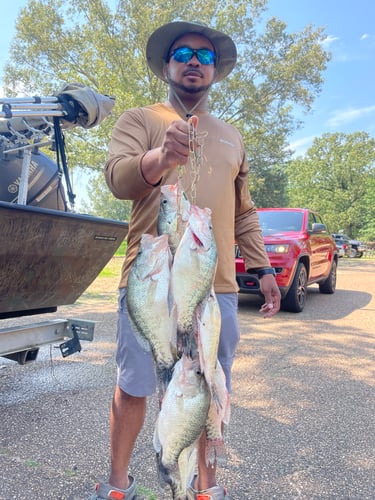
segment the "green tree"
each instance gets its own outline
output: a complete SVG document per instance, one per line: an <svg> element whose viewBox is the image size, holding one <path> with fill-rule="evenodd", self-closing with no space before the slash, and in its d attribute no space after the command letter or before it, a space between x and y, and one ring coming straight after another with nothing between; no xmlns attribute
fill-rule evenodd
<svg viewBox="0 0 375 500"><path fill-rule="evenodd" d="M16 36L12 45L10 62L6 67L6 90L8 95L13 95L20 89L30 94L50 95L64 83L78 81L102 93L115 95L116 103L112 118L108 119L99 127L88 132L74 129L67 139L70 149L70 165L99 170L104 163L110 134L114 121L124 109L166 99L167 86L153 75L146 64L145 49L149 34L159 26L174 19L196 19L231 34L237 45L239 54L237 65L231 76L212 89L210 104L213 113L237 126L243 134L251 169L250 188L258 206L283 204L286 180L283 170L289 154L286 149L289 136L300 124L293 113L298 108L308 112L323 83L322 74L329 60L329 54L323 50L321 42L326 36L323 29L309 26L297 33L288 33L286 24L278 18L266 19L267 0L238 0L234 3L223 0L176 0L170 3L163 0L120 0L109 4L102 0L31 0L22 11L16 24Z"/></svg>
<svg viewBox="0 0 375 500"><path fill-rule="evenodd" d="M375 241L375 176L373 176L368 179L368 188L363 200L363 209L364 213L363 217L364 225L360 228L357 237L366 241Z"/></svg>
<svg viewBox="0 0 375 500"><path fill-rule="evenodd" d="M339 133L325 134L321 138L316 138L304 157L300 157L290 162L287 169L289 184L288 188L289 196L289 204L293 206L307 206L318 211L325 219L332 232L342 230L350 236L356 237L370 225L374 228L375 210L375 139L363 131L350 134Z"/></svg>
<svg viewBox="0 0 375 500"><path fill-rule="evenodd" d="M115 198L105 183L104 176L100 173L95 172L91 177L91 181L89 184L88 192L89 196L89 202L82 202L82 210L100 217L111 218L116 220L127 221L130 219L131 206L131 202L127 200L119 200Z"/></svg>

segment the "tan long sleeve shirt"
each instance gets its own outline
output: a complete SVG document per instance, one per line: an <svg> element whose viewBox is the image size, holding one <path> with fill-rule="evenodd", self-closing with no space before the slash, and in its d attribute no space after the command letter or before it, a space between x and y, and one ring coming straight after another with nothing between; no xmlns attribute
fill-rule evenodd
<svg viewBox="0 0 375 500"><path fill-rule="evenodd" d="M236 292L238 288L235 278L234 241L238 243L246 264L246 268L261 268L270 266L264 246L255 206L251 200L248 188L248 167L242 138L236 128L207 113L200 113L199 118L198 133L204 133L203 158L197 183L194 203L202 208L209 207L212 211L213 228L218 251L218 264L215 279L215 293L227 293ZM126 286L128 273L132 262L136 256L141 236L145 233L157 235L157 224L160 196L160 186L153 187L145 181L141 171L141 159L147 151L161 146L167 129L171 122L181 118L174 109L166 104L156 104L146 107L128 110L121 115L114 128L109 150L109 156L105 166L105 175L108 186L116 197L133 201L128 237L128 248L122 270L120 287ZM188 163L185 168L186 172L182 178L182 186L191 200L191 177ZM161 185L177 183L177 173L174 169L162 178Z"/></svg>

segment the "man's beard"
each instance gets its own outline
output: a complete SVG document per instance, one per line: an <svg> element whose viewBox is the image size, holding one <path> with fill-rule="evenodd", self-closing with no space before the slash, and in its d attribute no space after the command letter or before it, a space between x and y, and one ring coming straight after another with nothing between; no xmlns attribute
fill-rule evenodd
<svg viewBox="0 0 375 500"><path fill-rule="evenodd" d="M169 74L167 74L168 83L173 89L177 90L177 89L189 94L197 94L208 91L210 89L211 85L207 85L196 87L189 87L185 85L181 84L178 83L170 78Z"/></svg>

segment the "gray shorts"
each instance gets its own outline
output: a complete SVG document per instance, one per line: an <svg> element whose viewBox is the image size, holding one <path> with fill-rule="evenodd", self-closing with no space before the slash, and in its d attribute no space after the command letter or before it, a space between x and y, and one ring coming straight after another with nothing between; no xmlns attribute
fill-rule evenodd
<svg viewBox="0 0 375 500"><path fill-rule="evenodd" d="M125 392L133 396L140 397L149 396L156 391L156 379L153 361L151 353L144 350L137 341L129 321L126 298L126 288L120 289L117 334L117 346L116 361L118 369L117 385ZM221 329L218 353L218 358L225 372L228 391L231 392L231 370L237 345L240 337L237 315L238 299L238 293L216 294L221 312Z"/></svg>

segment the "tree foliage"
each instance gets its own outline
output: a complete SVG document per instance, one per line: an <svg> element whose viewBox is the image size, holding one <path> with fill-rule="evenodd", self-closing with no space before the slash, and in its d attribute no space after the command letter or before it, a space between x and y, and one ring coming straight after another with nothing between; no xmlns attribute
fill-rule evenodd
<svg viewBox="0 0 375 500"><path fill-rule="evenodd" d="M111 129L116 119L124 109L166 99L166 85L155 77L146 64L145 49L150 33L164 23L179 19L198 20L224 31L232 36L238 47L238 63L231 76L211 89L210 106L214 114L236 125L243 134L251 169L250 188L258 206L281 205L284 201L286 180L283 168L288 157L286 146L291 133L300 125L294 114L296 107L308 112L323 83L322 75L330 57L320 44L326 36L323 29L309 26L297 33L288 33L286 24L280 19L266 18L267 0L238 0L234 3L223 0L176 0L170 3L163 0L120 0L107 3L103 0L30 0L19 16L5 79L7 95L12 95L21 90L28 94L50 95L64 83L81 82L102 93L116 96L113 117L89 132L74 131L67 140L72 144L70 160L71 165L95 169L101 168L104 162Z"/></svg>
<svg viewBox="0 0 375 500"><path fill-rule="evenodd" d="M374 228L375 212L375 140L363 131L350 134L339 133L325 134L321 138L316 138L304 157L297 158L289 163L287 170L289 182L288 188L290 205L295 206L308 206L318 211L326 220L332 232L342 230L350 236L355 237Z"/></svg>
<svg viewBox="0 0 375 500"><path fill-rule="evenodd" d="M89 202L83 201L81 205L83 210L98 216L116 220L127 221L130 219L131 207L131 202L127 200L119 200L115 198L103 180L103 174L96 172L91 177L91 181L88 188Z"/></svg>

